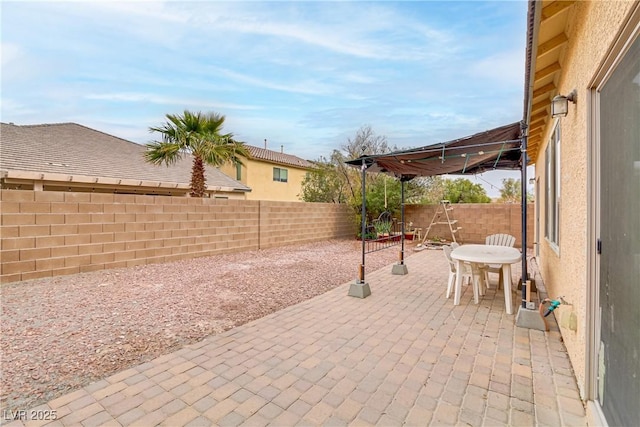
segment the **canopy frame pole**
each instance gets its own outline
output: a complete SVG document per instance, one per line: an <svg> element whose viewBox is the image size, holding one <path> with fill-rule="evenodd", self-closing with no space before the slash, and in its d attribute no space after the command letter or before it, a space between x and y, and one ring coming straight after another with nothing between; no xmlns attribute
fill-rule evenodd
<svg viewBox="0 0 640 427"><path fill-rule="evenodd" d="M393 265L392 270L392 274L397 275L404 275L408 274L408 267L404 264L405 242L405 176L401 175L399 179L401 184L401 239L401 249L399 255L399 262Z"/></svg>
<svg viewBox="0 0 640 427"><path fill-rule="evenodd" d="M522 308L526 309L527 297L527 282L528 278L527 265L527 169L527 145L526 124L522 123L522 150L521 187L522 221L522 277L521 281L522 285Z"/></svg>
<svg viewBox="0 0 640 427"><path fill-rule="evenodd" d="M361 174L361 179L362 183L361 188L362 197L361 210L361 228L362 250L362 260L360 268L359 275L358 283L365 283L365 270L366 234L366 167L365 161L364 157L362 161Z"/></svg>
<svg viewBox="0 0 640 427"><path fill-rule="evenodd" d="M401 180L401 249L399 257L399 264L402 265L404 264L405 242L405 183L401 176L400 182Z"/></svg>
<svg viewBox="0 0 640 427"><path fill-rule="evenodd" d="M494 163L493 169L496 169L497 165L504 150L504 149L506 142L503 142L497 157L495 162ZM526 149L526 142L525 144L525 151Z"/></svg>
<svg viewBox="0 0 640 427"><path fill-rule="evenodd" d="M362 160L361 171L362 188L361 227L362 249L362 262L359 269L359 277L355 282L350 285L348 296L351 296L359 298L365 298L371 294L371 292L369 284L365 282L365 261L366 245L365 241L366 237L365 235L366 229L366 171L367 167L364 156Z"/></svg>
<svg viewBox="0 0 640 427"><path fill-rule="evenodd" d="M468 162L470 155L471 154L467 154L465 157L465 162L462 172L462 174L464 174L466 170Z"/></svg>

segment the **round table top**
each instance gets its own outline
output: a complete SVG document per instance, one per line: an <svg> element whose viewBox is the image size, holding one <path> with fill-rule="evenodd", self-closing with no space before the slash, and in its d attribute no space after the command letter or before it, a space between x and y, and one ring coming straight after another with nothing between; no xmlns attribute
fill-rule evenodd
<svg viewBox="0 0 640 427"><path fill-rule="evenodd" d="M476 244L466 244L458 247L451 252L451 257L456 260L479 263L494 264L511 264L516 263L521 260L521 255L520 251L512 247L492 245Z"/></svg>

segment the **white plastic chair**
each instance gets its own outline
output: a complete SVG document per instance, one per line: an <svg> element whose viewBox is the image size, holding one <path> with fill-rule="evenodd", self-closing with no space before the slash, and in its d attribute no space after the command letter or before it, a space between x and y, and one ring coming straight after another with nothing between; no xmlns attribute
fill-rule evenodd
<svg viewBox="0 0 640 427"><path fill-rule="evenodd" d="M511 247L515 245L516 238L514 236L507 234L494 234L486 237L485 242L486 245L506 246ZM502 265L498 264L490 264L484 266L485 274L485 279L488 290L490 285L489 277L489 273L497 273L499 276L497 287L498 290L504 282L502 269Z"/></svg>
<svg viewBox="0 0 640 427"><path fill-rule="evenodd" d="M451 257L452 248L453 244L451 246L443 245L443 251L448 262L450 269L446 294L446 298L450 297L452 289L454 288L457 274L462 274L462 278L463 282L468 283L471 281L473 285L474 299L476 305L479 301L478 295L484 295L484 291L481 285L481 274L484 274L484 269L474 264L464 263L462 264L463 268L463 272L458 272L456 268L456 262ZM459 246L457 243L455 247Z"/></svg>
<svg viewBox="0 0 640 427"><path fill-rule="evenodd" d="M488 245L504 246L513 247L515 244L516 239L514 236L506 234L494 234L486 237L485 242Z"/></svg>

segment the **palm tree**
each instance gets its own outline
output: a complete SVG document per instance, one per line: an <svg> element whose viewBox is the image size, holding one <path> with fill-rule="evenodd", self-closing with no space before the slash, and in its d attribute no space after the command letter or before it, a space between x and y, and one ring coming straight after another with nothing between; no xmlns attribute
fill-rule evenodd
<svg viewBox="0 0 640 427"><path fill-rule="evenodd" d="M231 133L225 134L221 133L225 117L216 113L195 113L185 110L183 115L166 114L167 121L160 126L148 128L150 132L159 132L162 136L162 140L146 144L145 160L153 164L160 165L164 163L168 166L179 160L185 155L192 154L193 162L190 188L192 197L204 197L206 186L204 171L204 162L216 168L230 161L235 164L242 164L241 157L248 157L249 153L244 144L233 140Z"/></svg>

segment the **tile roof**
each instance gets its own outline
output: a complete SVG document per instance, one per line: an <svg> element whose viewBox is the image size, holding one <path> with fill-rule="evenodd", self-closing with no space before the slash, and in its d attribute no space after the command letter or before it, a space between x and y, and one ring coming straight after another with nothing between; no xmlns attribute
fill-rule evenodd
<svg viewBox="0 0 640 427"><path fill-rule="evenodd" d="M143 157L146 148L142 145L120 138L74 123L45 124L35 125L19 125L0 123L0 171L12 170L121 179L128 179L183 184L190 184L192 157L187 155L173 166L157 166L146 162ZM214 167L206 166L205 174L208 187L222 187L242 191L250 191L249 187L227 176Z"/></svg>
<svg viewBox="0 0 640 427"><path fill-rule="evenodd" d="M293 166L301 168L312 168L313 164L303 159L296 156L279 152L245 144L245 146L249 151L252 158L266 161L276 163Z"/></svg>

